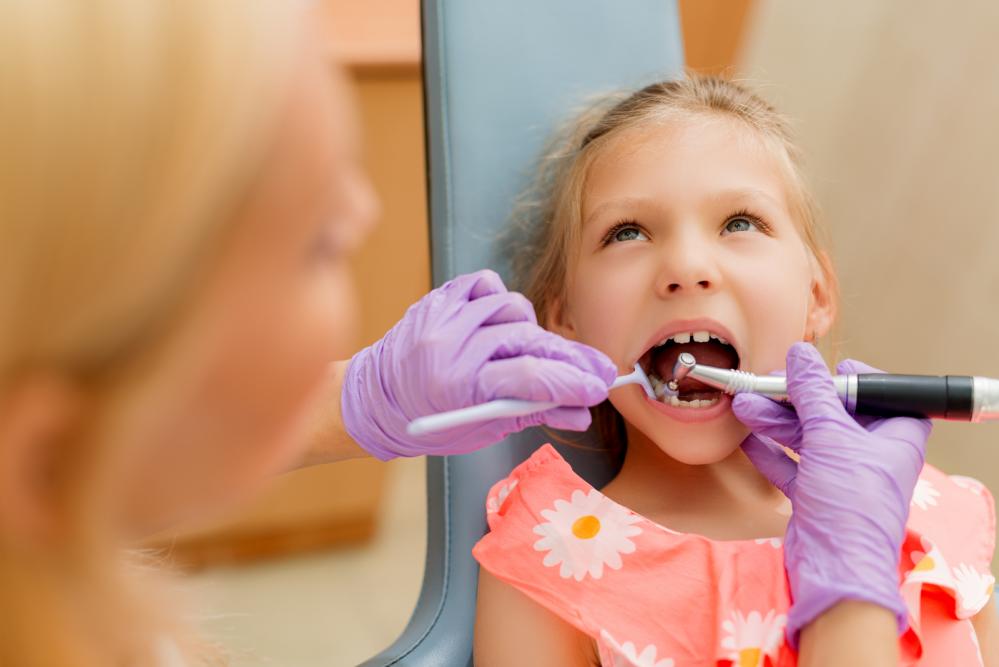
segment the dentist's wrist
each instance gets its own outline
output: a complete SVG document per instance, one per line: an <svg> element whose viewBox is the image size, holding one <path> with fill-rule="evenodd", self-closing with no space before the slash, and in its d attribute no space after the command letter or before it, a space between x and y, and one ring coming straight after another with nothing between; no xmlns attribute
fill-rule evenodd
<svg viewBox="0 0 999 667"><path fill-rule="evenodd" d="M798 667L837 667L841 665L850 665L854 667L882 667L899 664L899 652L894 620L892 613L879 605L858 601L842 601L831 607L802 629L798 659Z"/></svg>
<svg viewBox="0 0 999 667"><path fill-rule="evenodd" d="M307 449L294 468L301 468L355 458L365 457L371 455L349 433L343 421L342 408L342 395L343 385L349 361L337 361L329 366L327 380L320 390L320 395L316 401L316 407L310 418L307 434Z"/></svg>

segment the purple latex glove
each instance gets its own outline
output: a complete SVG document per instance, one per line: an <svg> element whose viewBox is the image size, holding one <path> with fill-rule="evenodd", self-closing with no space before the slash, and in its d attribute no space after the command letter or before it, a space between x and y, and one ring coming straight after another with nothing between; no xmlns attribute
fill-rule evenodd
<svg viewBox="0 0 999 667"><path fill-rule="evenodd" d="M735 415L753 431L741 447L757 468L791 500L793 511L787 530L784 548L792 600L787 629L788 640L796 649L800 630L836 603L847 599L871 602L891 610L896 615L900 634L907 626L907 611L899 591L898 566L912 494L924 462L926 442L931 430L930 421L910 418L855 418L847 413L836 393L828 370L818 351L810 344L798 343L787 354L788 393L795 412L759 395L740 394L732 401ZM836 368L840 374L881 372L858 362L846 360ZM800 463L795 463L774 441L781 443L800 455Z"/></svg>
<svg viewBox="0 0 999 667"><path fill-rule="evenodd" d="M584 431L591 422L588 407L604 401L617 374L616 366L601 352L547 331L538 326L532 304L520 294L508 291L497 274L487 270L457 277L436 289L409 308L404 317L383 338L354 356L345 375L341 397L342 418L349 435L372 455L383 460L400 456L464 454L497 442L510 433L541 424L562 429ZM561 407L535 414L475 423L417 437L406 434L407 423L418 417L478 404L499 398L558 402Z"/></svg>

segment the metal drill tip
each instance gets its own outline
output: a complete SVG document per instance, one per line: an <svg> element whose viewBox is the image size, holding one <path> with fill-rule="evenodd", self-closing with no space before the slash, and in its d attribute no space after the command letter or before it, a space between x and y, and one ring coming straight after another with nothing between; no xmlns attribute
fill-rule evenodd
<svg viewBox="0 0 999 667"><path fill-rule="evenodd" d="M696 358L690 352L682 352L679 356L673 367L672 378L668 383L669 389L674 392L678 391L678 385L690 372L696 364Z"/></svg>
<svg viewBox="0 0 999 667"><path fill-rule="evenodd" d="M679 368L685 369L683 372L686 377L686 373L696 365L696 359L692 353L684 352L679 355L673 371L677 372Z"/></svg>

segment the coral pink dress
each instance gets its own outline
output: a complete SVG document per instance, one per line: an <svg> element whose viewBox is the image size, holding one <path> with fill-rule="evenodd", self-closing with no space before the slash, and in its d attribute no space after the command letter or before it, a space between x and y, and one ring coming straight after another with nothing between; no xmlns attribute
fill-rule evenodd
<svg viewBox="0 0 999 667"><path fill-rule="evenodd" d="M695 534L678 533L649 520L612 501L581 479L550 445L545 445L492 488L486 501L490 532L474 547L473 554L485 570L519 590L596 641L602 665L666 667L731 665L741 667L796 665L796 653L784 642L784 627L790 599L780 539L717 541ZM969 478L949 476L927 465L916 487L899 569L900 588L909 610L910 629L899 639L903 665L940 666L973 666L983 664L970 618L989 602L995 580L989 571L994 546L995 526L992 496L982 484Z"/></svg>

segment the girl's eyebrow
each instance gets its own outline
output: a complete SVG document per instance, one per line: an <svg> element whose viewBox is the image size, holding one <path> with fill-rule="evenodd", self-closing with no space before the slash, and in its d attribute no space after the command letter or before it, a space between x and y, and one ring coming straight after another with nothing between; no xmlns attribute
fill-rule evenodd
<svg viewBox="0 0 999 667"><path fill-rule="evenodd" d="M590 223L596 218L608 209L612 209L618 207L659 207L660 205L652 198L631 196L611 199L602 202L597 206L584 218L583 223L584 226Z"/></svg>
<svg viewBox="0 0 999 667"><path fill-rule="evenodd" d="M736 187L715 191L709 195L709 199L721 203L728 203L752 201L775 207L779 210L785 210L785 204L778 198L764 190L752 187L740 188ZM662 208L661 203L650 197L629 196L610 199L602 202L591 211L583 220L584 227L609 209L619 208Z"/></svg>
<svg viewBox="0 0 999 667"><path fill-rule="evenodd" d="M784 205L782 201L766 191L756 188L733 188L720 191L713 194L711 198L722 202L751 200L762 201L770 205L783 209Z"/></svg>

